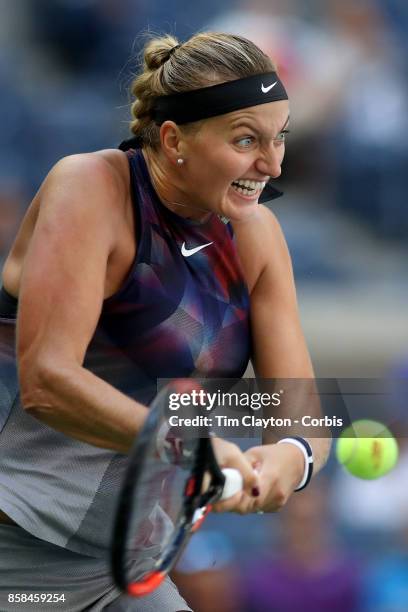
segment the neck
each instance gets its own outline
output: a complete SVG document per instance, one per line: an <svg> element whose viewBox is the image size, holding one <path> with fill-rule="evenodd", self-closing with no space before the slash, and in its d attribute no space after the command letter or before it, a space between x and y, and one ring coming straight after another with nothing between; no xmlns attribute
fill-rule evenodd
<svg viewBox="0 0 408 612"><path fill-rule="evenodd" d="M181 181L172 168L166 168L166 162L161 162L154 153L144 148L142 151L148 168L151 181L155 191L163 205L170 210L178 214L182 217L199 221L202 221L212 213L208 210L188 203L187 198L182 189L178 184Z"/></svg>

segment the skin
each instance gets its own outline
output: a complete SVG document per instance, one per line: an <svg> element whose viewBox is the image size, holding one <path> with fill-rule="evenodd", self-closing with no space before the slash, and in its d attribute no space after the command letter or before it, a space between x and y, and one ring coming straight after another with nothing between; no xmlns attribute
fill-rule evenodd
<svg viewBox="0 0 408 612"><path fill-rule="evenodd" d="M28 210L3 269L3 285L19 302L17 329L17 348L22 405L28 413L67 435L92 444L124 453L128 451L147 414L147 408L129 398L83 367L84 356L97 324L104 300L119 289L131 266L136 252L135 233L128 160L122 151L107 150L94 153L71 156L60 161L50 172ZM254 198L242 197L230 187L236 179L266 180L280 175L284 151L281 133L289 115L288 102L283 101L260 105L204 121L198 133L188 134L170 120L161 125L161 145L159 151L144 151L153 183L162 202L181 216L203 220L211 211L232 219L239 254L250 294L252 332L254 341L253 360L258 376L268 378L313 378L313 370L300 325L290 259L283 235L276 218ZM267 444L242 453L236 445L216 438L213 444L221 466L239 468L244 478L244 492L216 505L218 511L232 510L243 513L259 510L274 511L282 507L303 475L304 459L299 450L291 445ZM319 468L329 451L322 440L316 440L313 446ZM186 161L181 166L176 163L181 156ZM260 495L253 496L254 487L260 489Z"/></svg>

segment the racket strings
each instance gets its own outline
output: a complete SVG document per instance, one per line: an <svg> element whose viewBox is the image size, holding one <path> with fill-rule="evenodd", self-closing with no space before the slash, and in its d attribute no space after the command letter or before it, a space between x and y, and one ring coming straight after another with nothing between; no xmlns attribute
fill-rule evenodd
<svg viewBox="0 0 408 612"><path fill-rule="evenodd" d="M172 562L172 558L179 548L183 539L187 536L189 529L188 522L192 520L197 503L190 503L202 483L196 466L199 440L181 440L164 447L166 452L157 452L157 438L153 433L150 444L144 449L143 462L135 476L135 485L130 492L132 496L128 521L125 554L128 567L132 568L126 580L138 581L151 572ZM165 425L164 421L157 424L157 432L161 429L161 437ZM139 557L142 551L143 563L131 562Z"/></svg>

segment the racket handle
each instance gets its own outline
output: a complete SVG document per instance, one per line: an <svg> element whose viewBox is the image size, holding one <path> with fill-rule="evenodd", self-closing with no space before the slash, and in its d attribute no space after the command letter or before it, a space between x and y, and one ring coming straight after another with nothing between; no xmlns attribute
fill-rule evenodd
<svg viewBox="0 0 408 612"><path fill-rule="evenodd" d="M231 468L223 468L222 471L225 477L225 482L222 495L220 501L227 499L231 497L242 490L243 486L243 478L241 474L238 470Z"/></svg>

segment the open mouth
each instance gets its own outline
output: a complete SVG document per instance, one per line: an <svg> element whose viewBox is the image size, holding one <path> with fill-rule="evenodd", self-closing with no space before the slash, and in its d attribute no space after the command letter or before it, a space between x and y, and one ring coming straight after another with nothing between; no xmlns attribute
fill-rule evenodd
<svg viewBox="0 0 408 612"><path fill-rule="evenodd" d="M264 189L266 182L247 180L232 181L232 188L240 194L243 195L252 196L260 192Z"/></svg>

